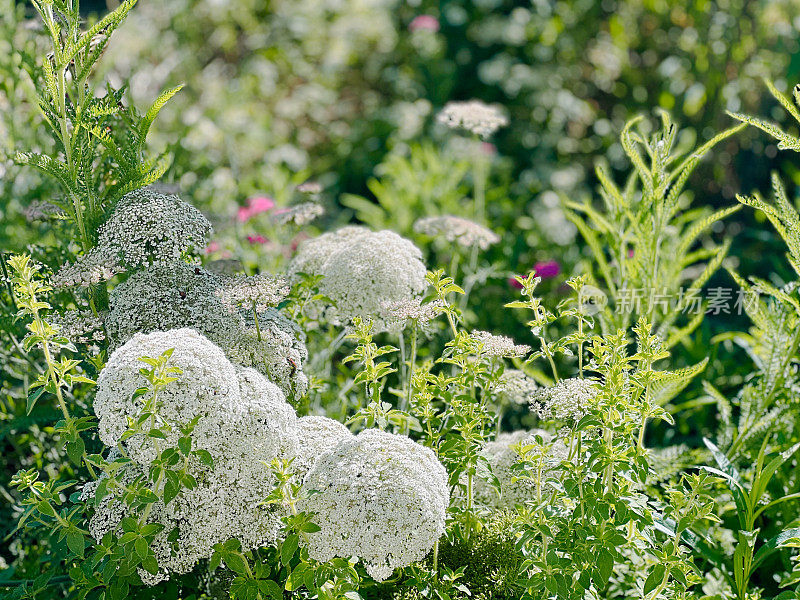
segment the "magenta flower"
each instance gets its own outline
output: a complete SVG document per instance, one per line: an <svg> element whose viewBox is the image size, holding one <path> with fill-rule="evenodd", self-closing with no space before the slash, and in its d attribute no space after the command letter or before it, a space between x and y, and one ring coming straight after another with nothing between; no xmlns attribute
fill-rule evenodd
<svg viewBox="0 0 800 600"><path fill-rule="evenodd" d="M534 271L537 276L546 279L553 278L559 275L561 271L561 266L557 261L553 260L538 262L534 265Z"/></svg>
<svg viewBox="0 0 800 600"><path fill-rule="evenodd" d="M208 254L207 255L220 250L220 245L219 243L215 241L211 241L205 249L205 254Z"/></svg>
<svg viewBox="0 0 800 600"><path fill-rule="evenodd" d="M415 17L410 23L408 28L410 32L421 31L425 31L438 32L440 28L439 20L434 16L426 14L422 14Z"/></svg>
<svg viewBox="0 0 800 600"><path fill-rule="evenodd" d="M519 289L523 289L523 285L513 276L508 279L509 286L510 285L514 288Z"/></svg>
<svg viewBox="0 0 800 600"><path fill-rule="evenodd" d="M268 243L268 239L261 235L256 235L254 236L247 236L247 239L250 244L257 244L262 245Z"/></svg>
<svg viewBox="0 0 800 600"><path fill-rule="evenodd" d="M267 212L272 209L275 205L274 201L270 198L265 196L251 197L248 200L247 206L239 207L237 213L237 219L241 224L247 221L252 217L261 213Z"/></svg>

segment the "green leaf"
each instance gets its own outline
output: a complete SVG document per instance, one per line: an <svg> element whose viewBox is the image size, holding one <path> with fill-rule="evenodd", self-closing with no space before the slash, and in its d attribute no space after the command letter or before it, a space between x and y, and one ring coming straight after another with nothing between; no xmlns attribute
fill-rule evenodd
<svg viewBox="0 0 800 600"><path fill-rule="evenodd" d="M791 540L800 539L800 528L791 528L783 531L779 534L769 540L762 545L753 558L750 573L754 573L757 567L771 554Z"/></svg>
<svg viewBox="0 0 800 600"><path fill-rule="evenodd" d="M66 533L66 540L68 548L75 554L83 559L85 546L85 539L83 534L76 529L72 529Z"/></svg>
<svg viewBox="0 0 800 600"><path fill-rule="evenodd" d="M39 387L39 388L30 392L28 396L27 401L26 414L29 415L33 409L37 401L45 391L45 387Z"/></svg>
<svg viewBox="0 0 800 600"><path fill-rule="evenodd" d="M268 599L279 600L283 600L283 591L280 586L275 581L269 580L258 580L258 588L262 595Z"/></svg>
<svg viewBox="0 0 800 600"><path fill-rule="evenodd" d="M283 565L288 565L298 548L299 542L299 536L296 534L290 534L286 539L281 546L281 561Z"/></svg>
<svg viewBox="0 0 800 600"><path fill-rule="evenodd" d="M644 585L643 593L646 595L655 589L662 581L665 573L665 567L661 564L656 565L647 578Z"/></svg>

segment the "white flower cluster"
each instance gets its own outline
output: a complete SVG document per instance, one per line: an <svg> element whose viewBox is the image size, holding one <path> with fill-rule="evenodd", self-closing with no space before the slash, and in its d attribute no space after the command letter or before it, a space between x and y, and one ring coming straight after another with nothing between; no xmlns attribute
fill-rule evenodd
<svg viewBox="0 0 800 600"><path fill-rule="evenodd" d="M422 293L425 288L426 267L422 262L422 253L413 243L391 231L373 232L365 228L351 226L307 240L300 244L297 254L288 267L292 277L301 272L312 275L321 275L320 292L335 304L325 312L326 318L336 325L345 325L357 316L371 319L377 331L385 328L386 315L383 309L385 303L413 299Z"/></svg>
<svg viewBox="0 0 800 600"><path fill-rule="evenodd" d="M66 216L65 212L55 204L42 200L33 200L24 208L22 212L25 218L30 222L47 220L53 218L62 218Z"/></svg>
<svg viewBox="0 0 800 600"><path fill-rule="evenodd" d="M426 303L422 303L421 297L414 298L395 301L383 302L381 308L386 324L387 329L394 332L401 330L407 326L409 321L415 321L418 327L425 329L428 324L442 313L442 309L445 305L444 301L436 300Z"/></svg>
<svg viewBox="0 0 800 600"><path fill-rule="evenodd" d="M333 450L341 440L353 437L349 429L338 421L322 416L305 416L297 419L298 436L301 442L301 450L293 464L295 474L300 481L314 466L321 456Z"/></svg>
<svg viewBox="0 0 800 600"><path fill-rule="evenodd" d="M539 387L534 380L522 371L517 369L506 369L501 376L495 391L502 400L512 403L522 405L528 405L533 395Z"/></svg>
<svg viewBox="0 0 800 600"><path fill-rule="evenodd" d="M225 307L232 312L236 312L240 309L251 310L254 305L257 312L262 312L271 307L275 307L288 296L290 289L288 282L283 278L265 274L259 274L252 276L238 276L225 279L224 284L217 292Z"/></svg>
<svg viewBox="0 0 800 600"><path fill-rule="evenodd" d="M538 414L541 419L552 419L562 421L577 421L587 414L589 406L596 397L598 392L593 381L588 379L571 378L561 380L553 386L539 389L530 399L530 404L533 410Z"/></svg>
<svg viewBox="0 0 800 600"><path fill-rule="evenodd" d="M520 357L529 353L531 349L529 345L518 345L510 338L505 336L495 335L485 331L476 330L471 333L472 340L477 344L479 354L491 357Z"/></svg>
<svg viewBox="0 0 800 600"><path fill-rule="evenodd" d="M304 395L309 382L302 370L308 354L301 333L288 319L273 309L267 309L259 317L259 331L255 327L252 310L230 311L223 302L222 296L243 295L236 289L245 289L249 293L257 291L256 302L267 303L281 296L284 288L278 288L269 277L260 278L250 285L249 278L240 277L226 278L212 274L199 267L179 262L170 265L155 265L135 272L125 281L116 286L109 297L110 311L106 319L106 329L113 347L123 344L138 332L162 331L184 327L196 329L224 350L230 359L239 365L253 367L264 373L288 395Z"/></svg>
<svg viewBox="0 0 800 600"><path fill-rule="evenodd" d="M145 383L139 373L142 356L158 357L167 349L174 348L168 364L179 368L182 373L159 394L158 415L173 426L166 439L159 441L161 447L177 445L178 427L200 416L192 435L192 448L208 450L214 461L211 468L194 459L189 462L190 471L199 484L193 489L185 490L169 504L156 503L148 518L165 525L152 544L161 570L154 576L140 572L146 583L153 584L168 577L170 572L187 573L200 559L211 557L213 544L236 537L246 549L276 542L281 529L281 511L260 504L276 484L268 466L273 459L294 457L298 451L296 416L278 388L253 369L236 368L218 347L190 328L138 335L113 353L98 379L97 395L94 405L100 437L109 446L122 446L133 461L130 477L146 472L156 453L155 440L137 435L121 441L128 419L140 414L142 398L133 399L133 392ZM110 496L99 505L91 524L92 534L99 539L107 531L115 529L127 509ZM176 526L180 533L174 546L166 537Z"/></svg>
<svg viewBox="0 0 800 600"><path fill-rule="evenodd" d="M404 437L369 428L356 436L345 436L334 449L321 456L305 478L302 489L305 494L298 503L298 509L316 514L314 521L322 530L308 536L307 547L310 556L316 560L327 561L335 557L359 556L371 577L378 581L386 580L395 569L423 559L444 532L446 511L449 503L449 494L447 473L432 451Z"/></svg>
<svg viewBox="0 0 800 600"><path fill-rule="evenodd" d="M280 211L275 211L273 218L274 222L280 225L293 224L299 227L309 223L318 217L324 214L325 211L322 205L315 202L305 202Z"/></svg>
<svg viewBox="0 0 800 600"><path fill-rule="evenodd" d="M415 222L414 227L415 232L432 237L441 237L449 242L455 242L464 247L476 246L483 250L487 249L500 241L500 237L485 226L465 218L448 215L421 218Z"/></svg>
<svg viewBox="0 0 800 600"><path fill-rule="evenodd" d="M437 120L451 128L455 129L462 128L473 134L485 139L493 134L500 128L508 125L508 120L497 108L476 100L464 102L449 102L437 116Z"/></svg>
<svg viewBox="0 0 800 600"><path fill-rule="evenodd" d="M135 268L154 263L172 263L178 261L186 254L206 247L211 231L211 224L198 210L175 195L164 195L148 187L127 194L120 200L110 217L99 229L98 248L103 255L118 257L127 268Z"/></svg>
<svg viewBox="0 0 800 600"><path fill-rule="evenodd" d="M92 342L104 341L105 337L103 318L89 310L70 310L60 314L53 314L50 318L52 324L58 326L59 333L74 343L79 343L86 344Z"/></svg>
<svg viewBox="0 0 800 600"><path fill-rule="evenodd" d="M117 261L115 256L105 254L96 248L91 250L86 254L81 256L73 263L66 263L51 278L51 285L55 288L76 287L74 286L89 287L108 280L124 270Z"/></svg>
<svg viewBox="0 0 800 600"><path fill-rule="evenodd" d="M543 461L542 478L546 479L548 474L560 467L562 461L567 459L567 448L561 440L554 441L551 435L544 430L536 429L531 431L521 430L509 433L501 433L495 441L487 443L480 453L488 462L493 473L500 485L501 493L499 497L497 491L485 478L477 478L474 483L475 500L484 505L495 508L512 508L534 498L536 483L527 479L515 479L518 475L512 468L520 459L520 455L515 448L519 445L536 447L528 453L530 458ZM536 438L541 437L543 443L540 445Z"/></svg>

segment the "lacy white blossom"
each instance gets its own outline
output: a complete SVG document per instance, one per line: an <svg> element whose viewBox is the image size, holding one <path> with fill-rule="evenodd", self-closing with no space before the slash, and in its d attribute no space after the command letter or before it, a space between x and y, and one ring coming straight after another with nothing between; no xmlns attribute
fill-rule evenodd
<svg viewBox="0 0 800 600"><path fill-rule="evenodd" d="M515 369L506 369L501 376L495 391L499 395L501 399L514 404L527 405L538 388L535 380L524 373L523 371Z"/></svg>
<svg viewBox="0 0 800 600"><path fill-rule="evenodd" d="M51 285L55 288L80 286L87 287L109 280L115 275L123 271L115 256L106 254L95 247L84 255L78 257L74 263L66 263L51 277Z"/></svg>
<svg viewBox="0 0 800 600"><path fill-rule="evenodd" d="M309 535L306 543L310 557L323 562L338 557L359 556L371 576L379 582L388 578L396 567L404 567L425 557L443 533L449 498L447 473L432 451L404 437L369 428L356 436L342 439L334 449L320 457L305 479L302 490L305 494L298 503L298 509L315 513L314 521L322 530Z"/></svg>
<svg viewBox="0 0 800 600"><path fill-rule="evenodd" d="M465 102L449 102L437 116L437 120L451 128L456 129L461 128L481 137L486 138L493 135L499 128L508 125L508 119L496 108L477 100L472 100Z"/></svg>
<svg viewBox="0 0 800 600"><path fill-rule="evenodd" d="M500 241L500 237L488 228L471 220L454 216L446 215L442 216L425 217L416 221L414 225L414 231L432 237L440 237L449 242L455 242L464 247L476 246L484 250Z"/></svg>
<svg viewBox="0 0 800 600"><path fill-rule="evenodd" d="M118 256L125 266L132 268L154 263L165 263L178 262L186 253L206 248L211 230L211 224L198 210L175 195L165 195L150 189L144 188L125 195L119 202L108 220L99 229L98 246L105 255Z"/></svg>
<svg viewBox="0 0 800 600"><path fill-rule="evenodd" d="M424 329L429 323L441 314L445 303L440 300L436 300L423 304L421 298L413 298L402 300L382 303L381 308L386 324L387 329L391 331L397 331L402 329L407 325L409 321L415 321L418 326Z"/></svg>
<svg viewBox="0 0 800 600"><path fill-rule="evenodd" d="M223 303L229 311L234 312L242 308L251 311L253 307L260 312L277 305L288 296L290 289L287 281L283 278L265 274L259 274L254 276L238 276L225 279L223 285L217 292Z"/></svg>
<svg viewBox="0 0 800 600"><path fill-rule="evenodd" d="M413 299L425 289L426 266L422 263L422 252L409 241L390 231L372 232L362 227L346 227L337 231L304 241L298 248L298 252L289 267L290 274L295 275L300 272L315 275L321 275L320 292L334 303L325 316L336 325L346 324L356 316L372 319L377 331L385 328L383 303Z"/></svg>
<svg viewBox="0 0 800 600"><path fill-rule="evenodd" d="M287 394L292 397L304 396L308 388L308 379L303 371L303 367L308 358L308 353L304 340L304 334L297 324L291 321L275 309L267 309L258 313L259 327L255 327L255 319L252 312L244 312L240 314L243 324L242 328L234 332L219 332L218 339L221 346L235 363L255 368L263 372Z"/></svg>
<svg viewBox="0 0 800 600"><path fill-rule="evenodd" d="M351 438L352 434L348 428L338 421L322 416L304 416L297 420L299 447L298 454L293 464L294 470L300 481L305 475L316 463L321 456L335 448L342 439Z"/></svg>
<svg viewBox="0 0 800 600"><path fill-rule="evenodd" d="M31 222L45 220L53 218L62 218L67 215L61 208L49 202L41 200L33 200L21 211L26 219Z"/></svg>
<svg viewBox="0 0 800 600"><path fill-rule="evenodd" d="M60 314L54 314L50 316L51 324L58 326L59 333L74 343L86 343L103 341L105 337L103 318L89 310L70 310Z"/></svg>
<svg viewBox="0 0 800 600"><path fill-rule="evenodd" d="M471 332L471 338L477 343L479 353L484 356L499 357L520 357L529 353L531 349L528 345L518 345L510 338L505 336L495 335L485 331L478 331Z"/></svg>
<svg viewBox="0 0 800 600"><path fill-rule="evenodd" d="M516 448L519 444L530 447L527 454L529 460L541 461L542 471L541 485L545 488L547 476L560 467L562 461L567 459L567 449L561 440L554 441L551 435L543 430L538 429L530 431L522 430L509 433L503 433L498 436L496 441L490 442L482 449L481 455L486 458L494 475L500 484L500 493L484 478L476 478L474 482L475 501L494 508L513 508L535 498L536 482L529 479L515 479L520 475L513 470L513 466L520 460L520 455ZM537 440L537 436L542 439L542 444Z"/></svg>
<svg viewBox="0 0 800 600"><path fill-rule="evenodd" d="M309 223L318 217L324 214L325 210L321 205L315 202L306 202L278 211L273 214L273 219L277 224L284 225L291 223L297 226L302 226Z"/></svg>
<svg viewBox="0 0 800 600"><path fill-rule="evenodd" d="M190 471L197 481L196 488L185 490L166 506L161 502L154 503L148 520L165 525L152 544L160 568L156 576L140 570L143 581L152 585L168 577L170 572L188 573L200 559L210 558L214 544L236 537L246 549L274 543L280 534L282 511L261 503L274 487L275 479L268 466L273 459L294 457L298 452L297 419L280 390L254 369L236 369L225 357L221 350L193 330L181 329L137 336L113 353L99 377L95 405L101 439L108 444L119 443L126 416L135 417L141 409L138 400L132 400L132 391L145 383L138 370L143 364L137 359L142 356L157 356L170 347L175 349L168 363L181 369L178 380L169 384L159 395L158 414L174 426L184 424L196 416L201 416L191 436L193 448L207 449L214 459L212 467L190 460ZM98 541L108 531L115 530L128 510L111 495L101 501L90 524L90 531ZM132 461L121 476L125 483L144 473L155 455L150 440L139 440L135 436L122 442ZM173 545L166 537L177 526L178 542ZM162 444L174 445L175 441L169 433ZM94 494L90 489L83 491L87 497Z"/></svg>
<svg viewBox="0 0 800 600"><path fill-rule="evenodd" d="M552 419L564 421L577 421L587 414L588 410L597 394L597 389L592 381L587 379L572 378L560 380L556 385L545 388L541 388L531 397L530 404L533 410L537 412L541 419Z"/></svg>
<svg viewBox="0 0 800 600"><path fill-rule="evenodd" d="M322 185L317 182L313 181L307 181L297 186L297 191L301 193L313 195L319 194L323 191Z"/></svg>
<svg viewBox="0 0 800 600"><path fill-rule="evenodd" d="M278 385L284 393L292 396L304 394L309 383L303 369L307 354L302 334L294 324L274 309L269 308L259 315L259 328L255 328L255 321L251 309L232 312L223 303L223 290L230 289L225 283L232 280L212 274L199 267L181 263L170 265L155 265L135 272L113 290L110 296L110 311L106 321L107 332L113 347L119 346L138 332L161 331L184 327L196 329L224 350L230 359L239 365L257 368ZM256 289L262 282L271 295L275 293L271 282L265 280L247 289ZM263 301L267 298L263 292L256 301ZM236 277L233 281L245 281L249 279ZM278 296L272 295L268 300L274 300Z"/></svg>

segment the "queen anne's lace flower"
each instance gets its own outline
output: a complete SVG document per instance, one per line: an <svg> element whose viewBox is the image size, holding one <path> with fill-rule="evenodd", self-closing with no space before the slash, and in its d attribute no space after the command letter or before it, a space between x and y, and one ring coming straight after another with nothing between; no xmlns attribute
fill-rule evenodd
<svg viewBox="0 0 800 600"><path fill-rule="evenodd" d="M373 232L360 227L346 227L335 232L307 240L300 244L297 255L289 267L290 274L295 275L301 272L313 275L321 275L320 292L335 303L326 313L326 317L335 324L345 324L357 316L371 319L377 331L385 327L385 314L382 307L388 302L396 302L415 298L424 291L426 269L421 260L422 252L409 241L390 231Z"/></svg>
<svg viewBox="0 0 800 600"><path fill-rule="evenodd" d="M449 242L455 242L464 247L477 246L484 250L500 241L500 237L488 228L473 221L459 217L446 215L421 218L414 223L414 231L432 237L440 237Z"/></svg>
<svg viewBox="0 0 800 600"><path fill-rule="evenodd" d="M293 464L294 470L300 482L305 475L316 463L321 456L334 449L342 439L351 438L352 434L348 428L338 421L322 416L304 416L297 420L299 447L298 454Z"/></svg>
<svg viewBox="0 0 800 600"><path fill-rule="evenodd" d="M86 254L81 256L73 263L66 263L51 277L51 285L56 288L81 286L88 287L108 280L124 270L117 261L115 256L105 254L95 247Z"/></svg>
<svg viewBox="0 0 800 600"><path fill-rule="evenodd" d="M192 330L183 329L137 336L113 353L98 380L98 392L95 406L101 437L107 444L120 442L120 422L128 416L135 416L141 408L131 397L132 390L145 382L138 373L140 355L157 356L170 347L175 349L168 362L183 372L161 392L158 413L174 424L182 424L197 415L201 417L191 435L193 447L208 450L214 460L212 467L190 460L191 471L198 485L190 490L186 489L166 506L160 501L153 504L149 520L166 526L151 543L159 564L159 572L155 575L139 570L145 583L153 584L168 577L170 572L187 573L201 559L211 557L214 544L236 537L246 549L274 543L280 534L282 511L262 503L276 483L268 465L273 459L294 457L298 451L297 418L278 388L253 369L236 369L216 346ZM101 501L90 524L90 531L96 539L117 528L127 510L112 494ZM134 462L127 464L121 480L129 483L145 472L154 455L150 442L133 437L121 442ZM178 539L174 545L168 538L169 532L178 527ZM176 442L169 436L163 443L172 445ZM90 498L94 490L86 489L83 494Z"/></svg>
<svg viewBox="0 0 800 600"><path fill-rule="evenodd" d="M259 314L259 327L257 331L251 308L232 312L223 303L222 298L228 279L209 273L200 267L181 263L170 265L157 265L135 272L112 291L110 298L110 311L106 321L106 328L114 348L130 339L137 332L161 331L184 327L196 329L224 350L228 357L239 365L253 367L267 375L286 394L293 396L303 395L307 389L308 381L302 370L308 354L301 333L296 326L277 311L270 308ZM269 282L270 301L276 299L283 292L274 290ZM261 294L256 301L266 301L266 294Z"/></svg>
<svg viewBox="0 0 800 600"><path fill-rule="evenodd" d="M165 195L148 188L144 188L130 193L122 198L107 221L99 228L98 247L103 254L119 257L123 264L129 268L138 267L153 263L170 263L178 261L186 254L206 247L211 231L211 224L198 210L174 195Z"/></svg>
<svg viewBox="0 0 800 600"><path fill-rule="evenodd" d="M441 314L444 306L444 301L436 300L423 304L420 297L398 301L382 303L381 307L388 330L393 331L401 330L407 325L409 321L415 321L418 326L424 329L431 321Z"/></svg>
<svg viewBox="0 0 800 600"><path fill-rule="evenodd" d="M527 405L538 388L536 382L522 371L515 369L507 369L502 374L495 390L502 400L516 404Z"/></svg>
<svg viewBox="0 0 800 600"><path fill-rule="evenodd" d="M315 513L314 522L321 527L320 531L310 535L305 543L312 558L324 562L336 557L358 556L363 562L369 574L379 582L388 578L396 567L404 567L423 558L443 533L449 497L447 473L432 451L404 437L370 429L352 437L344 437L334 449L320 457L305 479L302 490L305 494L298 503L298 509Z"/></svg>
<svg viewBox="0 0 800 600"><path fill-rule="evenodd" d="M498 109L477 100L472 100L465 102L449 102L437 116L437 120L451 128L455 129L462 128L485 139L495 133L499 128L508 125L508 120Z"/></svg>
<svg viewBox="0 0 800 600"><path fill-rule="evenodd" d="M474 483L474 494L477 502L495 508L512 508L534 498L536 483L528 479L514 479L519 476L512 468L520 459L520 455L516 448L520 444L524 446L534 446L534 450L529 450L529 458L542 461L542 476L544 481L548 474L559 467L567 457L567 447L559 440L553 441L552 435L543 430L537 429L530 431L523 430L500 434L495 441L487 443L480 453L488 462L493 473L500 485L501 492L499 496L496 489L485 478L477 478ZM543 445L538 444L537 436L542 439Z"/></svg>
<svg viewBox="0 0 800 600"><path fill-rule="evenodd" d="M59 333L74 343L80 343L84 344L92 342L98 342L105 339L103 320L102 316L95 314L88 310L70 310L60 314L55 314L51 316L51 323L58 326Z"/></svg>
<svg viewBox="0 0 800 600"><path fill-rule="evenodd" d="M223 285L216 292L229 311L236 312L241 308L251 311L254 305L258 313L276 306L288 296L290 289L288 283L285 279L266 274L260 274L253 276L243 276L231 277L223 280Z"/></svg>
<svg viewBox="0 0 800 600"><path fill-rule="evenodd" d="M278 211L273 214L273 219L277 224L284 225L291 223L297 226L302 226L309 223L326 212L320 204L313 202L306 202Z"/></svg>
<svg viewBox="0 0 800 600"><path fill-rule="evenodd" d="M510 338L505 336L495 335L485 331L473 331L471 337L478 346L479 353L484 356L497 357L519 357L528 354L531 350L530 346L524 345L518 345Z"/></svg>
<svg viewBox="0 0 800 600"><path fill-rule="evenodd" d="M563 421L577 421L587 414L589 406L597 395L597 389L592 381L587 379L572 378L561 380L554 385L546 388L541 388L530 398L530 404L533 410L537 412L541 419L553 419Z"/></svg>

